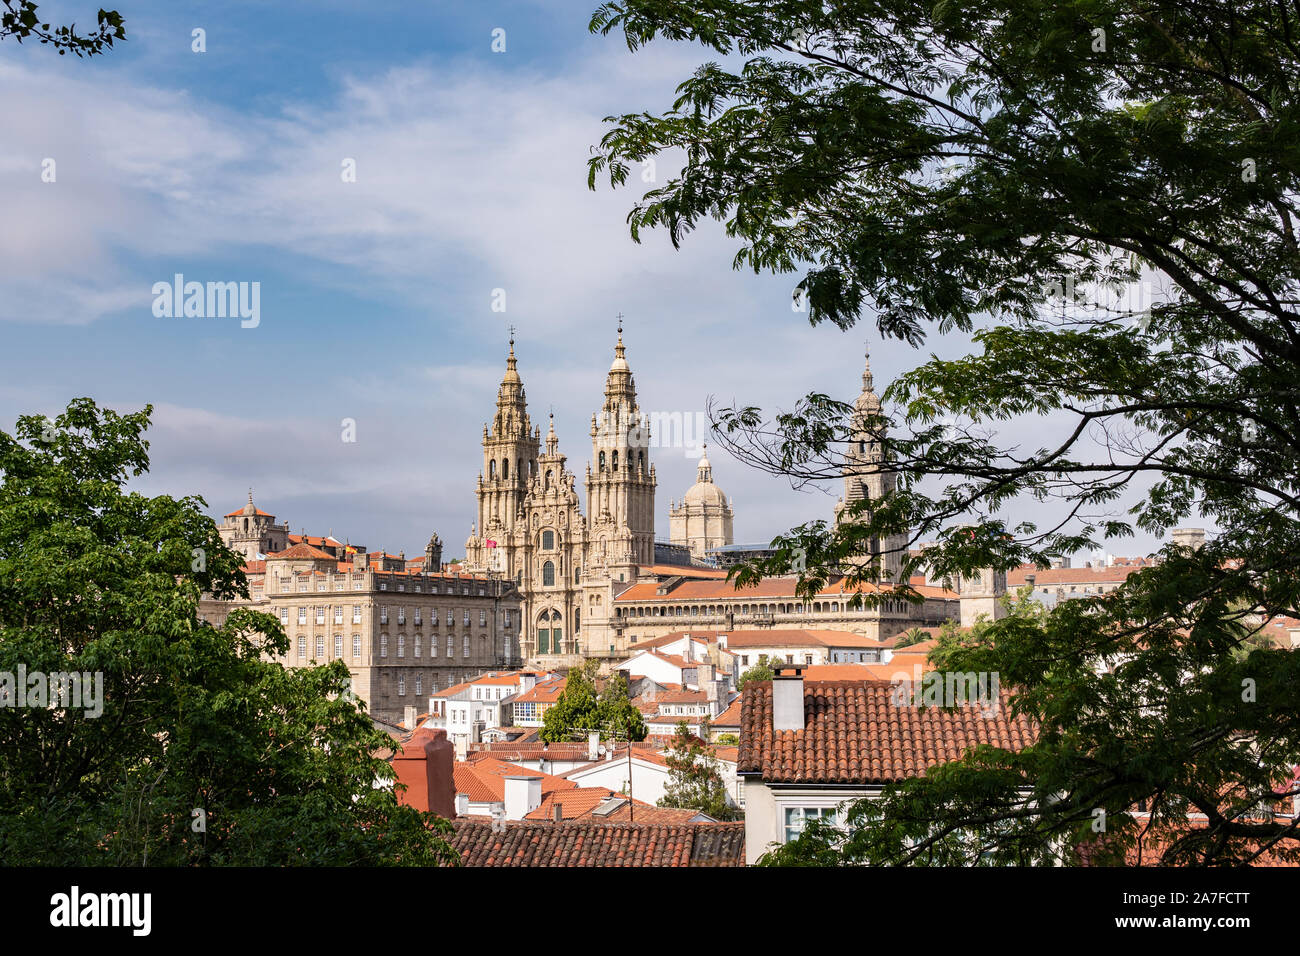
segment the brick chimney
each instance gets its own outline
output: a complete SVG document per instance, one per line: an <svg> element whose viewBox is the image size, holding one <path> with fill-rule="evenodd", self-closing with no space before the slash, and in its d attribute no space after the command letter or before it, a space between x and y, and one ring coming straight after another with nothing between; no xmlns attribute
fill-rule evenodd
<svg viewBox="0 0 1300 956"><path fill-rule="evenodd" d="M772 684L773 731L803 730L805 726L804 701L804 684L801 665L776 664L774 668L774 676Z"/></svg>
<svg viewBox="0 0 1300 956"><path fill-rule="evenodd" d="M455 817L455 791L453 779L453 747L447 739L445 730L417 729L409 740L393 758L392 763L398 782L407 788L398 792L399 802L447 818Z"/></svg>

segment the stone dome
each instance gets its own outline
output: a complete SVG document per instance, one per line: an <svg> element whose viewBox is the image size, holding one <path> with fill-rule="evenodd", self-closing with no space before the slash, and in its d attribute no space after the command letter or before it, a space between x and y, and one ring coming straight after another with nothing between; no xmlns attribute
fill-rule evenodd
<svg viewBox="0 0 1300 956"><path fill-rule="evenodd" d="M683 499L683 504L690 506L706 505L721 508L726 507L726 497L722 491L713 481L711 468L706 449L697 465L697 481L686 493Z"/></svg>

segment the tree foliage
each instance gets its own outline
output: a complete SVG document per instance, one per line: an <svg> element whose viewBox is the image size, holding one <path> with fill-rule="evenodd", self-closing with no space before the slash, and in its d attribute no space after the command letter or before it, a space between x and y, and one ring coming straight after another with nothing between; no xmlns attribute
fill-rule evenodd
<svg viewBox="0 0 1300 956"><path fill-rule="evenodd" d="M757 663L744 671L737 680L737 689L742 690L748 681L765 681L773 679L774 673L767 659L767 655L760 655Z"/></svg>
<svg viewBox="0 0 1300 956"><path fill-rule="evenodd" d="M0 674L102 673L102 714L66 707L18 707L16 683L0 710L0 856L11 862L66 865L276 865L427 864L455 858L441 834L450 825L397 803L391 766L376 754L392 745L348 692L348 670L339 662L320 668L287 669L265 656L287 651L288 641L274 616L238 608L220 628L199 619L199 596L248 597L241 556L225 547L198 497L144 496L123 486L148 470L146 431L151 408L123 416L78 398L58 417L22 416L13 436L0 431Z"/></svg>
<svg viewBox="0 0 1300 956"><path fill-rule="evenodd" d="M546 711L540 736L544 741L555 742L584 737L589 730L598 730L609 736L639 741L646 737L647 731L640 711L629 701L627 679L619 672L604 681L603 687L597 687L598 662L589 660L568 672L564 688L556 702Z"/></svg>
<svg viewBox="0 0 1300 956"><path fill-rule="evenodd" d="M848 568L850 584L879 580L881 565L851 561L877 541L893 541L903 566L888 598L917 598L907 581L924 566L939 578L1051 560L1139 531L1158 536L1191 517L1218 528L1200 552L1171 546L1115 593L1062 603L1048 615L998 620L946 656L948 667L999 673L1016 709L1038 722L1040 741L1024 754L979 753L902 787L896 798L853 808L847 841L816 846L816 825L782 859L808 851L820 861L1048 861L1085 842L1112 855L1158 846L1155 862L1239 863L1300 847L1295 823L1265 817L1258 807L1292 796L1300 743L1294 704L1297 655L1258 645L1262 623L1300 612L1300 385L1300 254L1295 231L1300 163L1300 21L1293 5L1261 0L1240 3L1001 0L918 5L904 0L718 0L617 0L594 12L592 31L621 33L632 51L658 38L696 42L726 61L705 63L683 82L668 109L615 116L589 164L589 183L625 184L630 166L668 151L685 157L678 173L645 194L628 216L633 239L662 227L676 246L704 219L718 219L739 245L736 267L795 274L810 321L847 329L868 313L880 335L920 347L933 331L969 333L973 354L924 360L888 385L878 414L817 393L772 416L755 407L713 408L716 438L743 461L801 483L838 479L854 425L879 438L877 465L897 472L896 491L851 505L843 523L810 522L781 537L775 557L739 568L738 584L797 569L805 597ZM1048 417L1052 436L1038 448L1018 440L1018 426ZM1054 503L1057 515L1042 527L1015 514L1030 500ZM1189 830L1187 813L1205 814L1205 828ZM920 541L938 542L920 557L907 552Z"/></svg>
<svg viewBox="0 0 1300 956"><path fill-rule="evenodd" d="M697 810L719 820L733 820L738 814L729 804L719 765L712 747L706 746L702 740L691 733L685 721L680 721L677 726L666 760L669 770L669 776L664 795L657 803L662 807Z"/></svg>
<svg viewBox="0 0 1300 956"><path fill-rule="evenodd" d="M13 36L19 44L26 38L35 38L42 44L52 44L61 56L71 52L80 57L102 54L106 48L112 48L114 41L126 39L123 17L116 11L99 9L97 16L97 28L91 33L77 33L76 24L52 27L50 23L41 23L36 4L30 0L0 0L0 40Z"/></svg>

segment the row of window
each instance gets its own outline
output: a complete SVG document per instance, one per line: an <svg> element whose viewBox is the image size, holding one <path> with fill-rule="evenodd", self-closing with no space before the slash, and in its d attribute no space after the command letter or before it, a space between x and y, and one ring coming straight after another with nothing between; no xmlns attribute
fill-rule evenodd
<svg viewBox="0 0 1300 956"><path fill-rule="evenodd" d="M284 592L309 592L309 579L305 577L295 581L291 578L281 578L279 591ZM347 589L344 585L351 584L353 589L359 589L364 586L364 576L354 575L350 582L345 576L340 575L333 577L333 591L343 591ZM436 583L429 585L427 593L434 594L440 593L453 594L458 593L456 584L446 584L441 591ZM316 591L323 592L328 591L328 584L324 579L316 582ZM470 595L472 587L468 584L461 584L458 591L462 595ZM414 583L410 589L412 593L424 593L421 583ZM379 591L389 591L389 581L381 580L378 585ZM398 582L395 590L400 593L407 591L406 582ZM487 596L486 586L480 585L476 589L477 596Z"/></svg>
<svg viewBox="0 0 1300 956"><path fill-rule="evenodd" d="M810 606L798 603L741 605L707 605L641 606L619 607L615 613L621 617L703 616L715 616L727 613L740 614L775 614L838 613L849 610L847 606L842 607L840 602L816 602ZM889 600L882 603L879 609L885 613L904 613L913 607L908 601Z"/></svg>
<svg viewBox="0 0 1300 956"><path fill-rule="evenodd" d="M326 638L318 634L314 640L314 660L325 660ZM300 661L307 661L308 642L306 636L299 636L296 643L297 657ZM386 659L389 655L389 635L380 635L378 642L378 657ZM333 638L333 658L343 658L344 635L336 634ZM407 646L405 635L397 635L395 651L397 659L405 658ZM361 655L361 635L352 635L351 656L353 660L359 660ZM421 658L423 647L420 635L415 635L412 642L412 657ZM462 657L471 657L471 636L465 635L462 640ZM429 658L436 658L439 653L438 637L430 637ZM455 640L449 635L446 645L446 657L454 658ZM481 653L487 654L487 636L480 636Z"/></svg>
<svg viewBox="0 0 1300 956"><path fill-rule="evenodd" d="M309 612L313 614L315 624L325 624L327 615L330 611L329 606L318 606L311 608L302 605L296 609L297 625L307 625ZM335 605L332 609L333 624L344 624L344 605ZM352 605L352 624L362 624L362 605ZM422 626L422 609L416 606L413 610L412 623L416 626ZM406 624L406 607L397 607L396 612L396 624ZM279 614L282 625L288 626L290 608L281 606ZM507 609L501 612L503 628L511 627L511 612ZM389 623L389 611L387 606L380 606L380 624ZM486 627L488 614L484 608L478 611L478 624ZM471 625L471 610L465 609L462 614L464 627ZM454 626L454 610L448 609L446 613L446 623L448 627ZM438 625L438 615L436 609L430 611L429 621L431 625Z"/></svg>

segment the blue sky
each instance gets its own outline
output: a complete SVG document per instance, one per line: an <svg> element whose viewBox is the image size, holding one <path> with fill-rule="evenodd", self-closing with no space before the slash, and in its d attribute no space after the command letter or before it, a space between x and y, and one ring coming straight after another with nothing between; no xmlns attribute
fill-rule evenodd
<svg viewBox="0 0 1300 956"><path fill-rule="evenodd" d="M585 29L595 0L451 3L224 2L183 4L121 0L129 41L103 57L77 61L36 45L1 45L0 199L7 216L0 243L0 428L27 411L53 413L81 394L122 411L154 404L150 475L138 485L148 493L201 494L215 516L240 506L251 484L259 505L299 528L414 554L435 529L458 555L473 517L482 425L492 413L510 323L518 328L516 350L535 422L553 407L562 449L579 478L591 454L587 430L612 356L616 312L626 314L625 340L644 411L702 414L708 399L783 408L813 389L853 399L868 339L878 384L926 357L897 342L881 343L873 327L812 329L789 306L795 277L755 276L730 269L735 248L714 225L699 229L677 253L661 233L634 245L623 220L640 189L588 191L585 160L607 114L665 108L677 83L707 57L689 46L657 45L631 55L618 37L593 37ZM796 492L780 479L748 470L712 450L715 479L735 501L737 541L764 541L796 523L830 516L836 489ZM243 329L236 318L155 318L151 286L179 272L191 280L260 282L261 324ZM658 449L657 537L667 538L667 505L695 480L694 449ZM91 25L98 4L44 2L43 19ZM1118 543L1120 553L1146 552L1154 541ZM344 418L356 420L356 443L340 440ZM45 159L56 160L56 181L40 180ZM191 50L195 28L205 30L206 52ZM949 341L927 347L956 355L964 343ZM506 312L491 310L495 289L506 292ZM491 50L496 29L505 30L505 53ZM355 161L355 183L339 175L346 160Z"/></svg>

